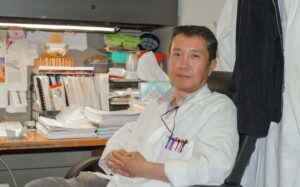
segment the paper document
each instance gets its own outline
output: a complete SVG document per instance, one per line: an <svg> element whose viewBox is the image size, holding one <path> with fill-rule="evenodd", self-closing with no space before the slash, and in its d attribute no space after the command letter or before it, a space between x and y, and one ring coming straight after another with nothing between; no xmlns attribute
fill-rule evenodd
<svg viewBox="0 0 300 187"><path fill-rule="evenodd" d="M21 39L25 39L25 34L23 30L18 30L20 29L16 30L12 29L8 29L8 34L9 38L12 42L16 42L16 41Z"/></svg>
<svg viewBox="0 0 300 187"><path fill-rule="evenodd" d="M20 91L18 90L23 90L23 91L27 90L27 66L28 64L32 64L33 60L30 56L29 52L28 51L29 46L27 41L22 39L21 40L17 40L15 43L11 44L6 53L5 62L5 83L7 84L7 88L9 88L9 90Z"/></svg>
<svg viewBox="0 0 300 187"><path fill-rule="evenodd" d="M4 90L4 89L6 90L5 86L4 82L5 84L5 63L6 47L6 40L7 32L4 30L0 30L0 89Z"/></svg>
<svg viewBox="0 0 300 187"><path fill-rule="evenodd" d="M131 88L127 88L125 89L117 89L113 90L110 92L108 97L110 98L117 97L128 96L135 97L139 97L140 93L138 89Z"/></svg>
<svg viewBox="0 0 300 187"><path fill-rule="evenodd" d="M6 30L0 30L0 57L4 57L6 52L6 40L7 34Z"/></svg>
<svg viewBox="0 0 300 187"><path fill-rule="evenodd" d="M39 122L51 130L61 130L78 129L96 129L97 127L87 121L82 123L65 123L57 120L44 117L40 116L38 120Z"/></svg>
<svg viewBox="0 0 300 187"><path fill-rule="evenodd" d="M50 42L50 37L54 32L35 31L28 31L27 33L27 37L26 37L30 44L30 46L31 54L32 54L34 58L39 56L39 47L44 44Z"/></svg>

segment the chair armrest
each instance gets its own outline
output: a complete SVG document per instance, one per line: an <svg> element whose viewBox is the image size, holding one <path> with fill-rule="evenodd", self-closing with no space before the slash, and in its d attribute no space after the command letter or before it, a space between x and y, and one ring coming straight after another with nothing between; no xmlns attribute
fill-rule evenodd
<svg viewBox="0 0 300 187"><path fill-rule="evenodd" d="M237 184L223 183L225 184L219 185L215 186L217 185L199 185L189 186L192 187L243 187L241 185Z"/></svg>
<svg viewBox="0 0 300 187"><path fill-rule="evenodd" d="M191 187L224 187L221 185L222 186L218 185L217 186L215 185L194 185L192 186L188 186Z"/></svg>
<svg viewBox="0 0 300 187"><path fill-rule="evenodd" d="M67 179L75 177L82 171L91 171L92 168L96 168L96 170L104 173L100 167L98 165L99 160L101 156L94 156L96 157L87 158L89 159L82 160L75 164L68 172L65 176L65 179Z"/></svg>

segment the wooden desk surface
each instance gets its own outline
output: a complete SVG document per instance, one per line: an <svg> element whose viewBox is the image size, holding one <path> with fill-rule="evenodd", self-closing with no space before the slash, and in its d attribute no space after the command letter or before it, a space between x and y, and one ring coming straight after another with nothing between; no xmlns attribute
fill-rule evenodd
<svg viewBox="0 0 300 187"><path fill-rule="evenodd" d="M85 147L103 147L105 146L108 139L104 138L92 138L70 139L66 139L50 140L40 134L41 133L35 132L27 132L25 138L21 140L10 140L5 137L0 137L0 150L24 150L29 149L60 148L66 148Z"/></svg>

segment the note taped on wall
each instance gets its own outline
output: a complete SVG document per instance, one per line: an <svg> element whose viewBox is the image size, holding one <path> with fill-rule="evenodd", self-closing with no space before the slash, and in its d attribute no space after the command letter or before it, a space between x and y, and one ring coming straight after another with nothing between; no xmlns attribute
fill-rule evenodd
<svg viewBox="0 0 300 187"><path fill-rule="evenodd" d="M0 83L5 83L5 59L2 57L0 57Z"/></svg>

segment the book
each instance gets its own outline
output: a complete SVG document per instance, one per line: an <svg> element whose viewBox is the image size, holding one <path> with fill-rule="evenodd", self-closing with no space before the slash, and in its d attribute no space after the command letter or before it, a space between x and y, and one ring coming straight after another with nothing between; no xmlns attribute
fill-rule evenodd
<svg viewBox="0 0 300 187"><path fill-rule="evenodd" d="M34 84L36 96L38 107L40 110L45 111L46 109L46 105L44 94L42 87L42 82L39 76L34 76L33 81L34 79Z"/></svg>

